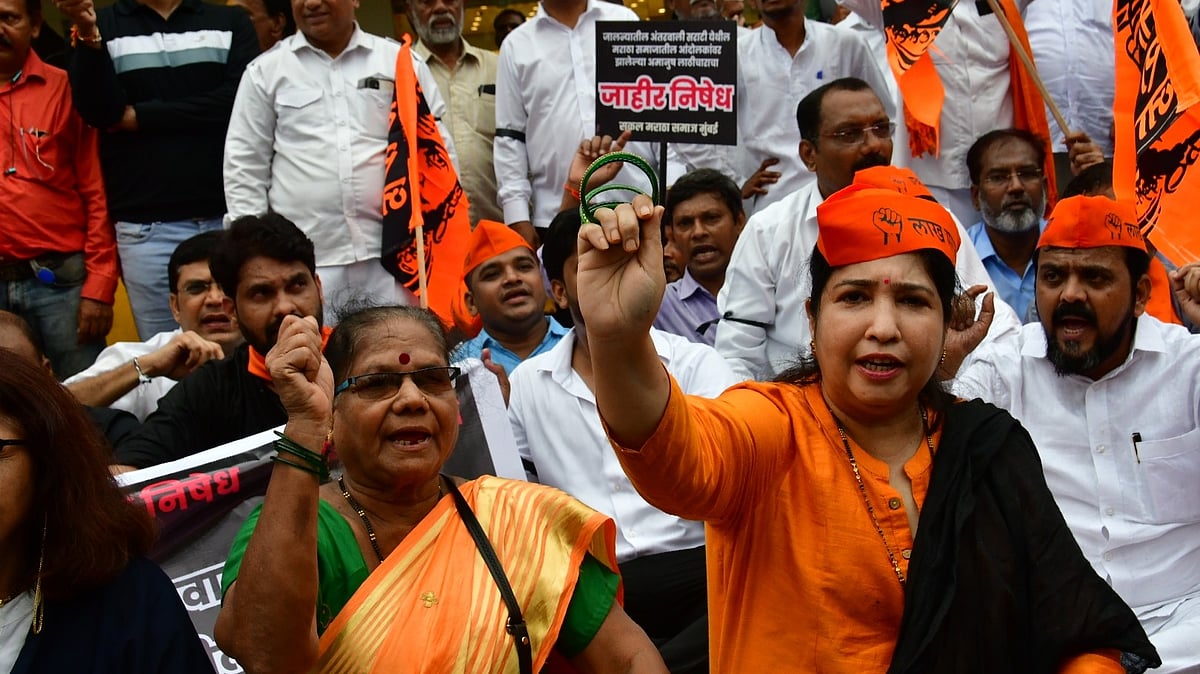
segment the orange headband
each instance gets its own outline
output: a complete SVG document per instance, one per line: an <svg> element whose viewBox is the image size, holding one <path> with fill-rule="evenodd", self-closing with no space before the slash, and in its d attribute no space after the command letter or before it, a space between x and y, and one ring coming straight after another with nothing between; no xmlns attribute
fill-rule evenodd
<svg viewBox="0 0 1200 674"><path fill-rule="evenodd" d="M891 166L890 165L866 168L855 173L853 183L891 190L912 196L933 199L933 195L915 173L909 169Z"/></svg>
<svg viewBox="0 0 1200 674"><path fill-rule="evenodd" d="M1038 242L1037 247L1086 248L1113 246L1127 246L1146 252L1146 245L1138 226L1135 211L1131 203L1112 200L1103 196L1076 196L1062 200L1056 205Z"/></svg>
<svg viewBox="0 0 1200 674"><path fill-rule="evenodd" d="M818 235L817 248L833 268L883 258L931 248L943 254L954 263L960 241L956 225L950 214L936 202L887 189L858 184L854 184L833 194L817 208Z"/></svg>
<svg viewBox="0 0 1200 674"><path fill-rule="evenodd" d="M477 267L488 260L501 254L520 247L529 249L532 253L533 249L521 235L501 223L489 220L480 220L471 234L463 270L464 279Z"/></svg>

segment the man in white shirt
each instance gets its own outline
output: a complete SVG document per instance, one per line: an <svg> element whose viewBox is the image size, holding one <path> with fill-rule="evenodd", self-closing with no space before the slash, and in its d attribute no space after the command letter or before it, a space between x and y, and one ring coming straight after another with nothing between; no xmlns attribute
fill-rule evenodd
<svg viewBox="0 0 1200 674"><path fill-rule="evenodd" d="M887 92L888 84L867 44L851 30L807 19L804 15L806 0L769 0L760 7L764 25L761 29L738 35L738 73L737 106L739 146L728 166L721 162L721 146L701 146L680 148L677 153L688 167L713 168L732 175L742 187L748 213L752 215L814 181L814 175L801 161L795 151L801 140L796 118L797 105L804 96L824 84L840 78L853 77L863 80L875 91ZM896 113L890 97L885 106L889 115ZM712 159L687 154L693 152L708 152Z"/></svg>
<svg viewBox="0 0 1200 674"><path fill-rule="evenodd" d="M1065 198L1055 209L1038 244L1036 298L1041 322L1024 325L1018 337L976 348L961 367L953 392L965 398L979 397L1009 411L1027 429L1039 450L1046 481L1079 545L1095 569L1134 610L1164 663L1156 672L1200 672L1200 470L1200 337L1143 313L1150 292L1149 257L1138 230L1132 206L1100 197ZM1172 278L1173 289L1190 318L1200 320L1200 268L1193 266Z"/></svg>
<svg viewBox="0 0 1200 674"><path fill-rule="evenodd" d="M470 220L472 227L482 220L500 221L504 218L496 197L497 185L493 161L493 144L495 133L495 93L498 56L493 52L475 47L462 38L462 28L465 15L464 0L411 0L407 17L421 41L413 47L413 53L428 65L448 106L448 112L443 121L450 129L457 153L460 182L469 199Z"/></svg>
<svg viewBox="0 0 1200 674"><path fill-rule="evenodd" d="M224 177L229 223L242 216L276 212L294 222L313 241L327 301L335 307L350 299L344 289L377 301L408 303L412 296L380 265L385 154L399 43L362 31L355 19L356 0L328 0L322 3L295 3L295 19L299 31L256 60L247 69L238 90L224 151ZM433 116L441 120L447 109L428 67L414 56L414 68ZM455 152L448 132L439 121L439 129L453 158Z"/></svg>
<svg viewBox="0 0 1200 674"><path fill-rule="evenodd" d="M577 187L566 184L569 164L581 141L599 133L617 136L617 129L596 130L595 110L595 25L597 21L640 21L638 15L628 8L600 0L542 0L534 17L512 31L501 46L496 84L496 130L494 164L504 221L537 247L537 229L546 228L562 204L564 189ZM640 155L653 165L657 164L657 145L633 142L626 150ZM641 176L624 168L616 183L648 185Z"/></svg>
<svg viewBox="0 0 1200 674"><path fill-rule="evenodd" d="M1017 129L998 129L984 135L970 147L967 157L973 202L980 212L980 220L969 228L968 234L992 281L991 285L1023 322L1031 321L1035 271L1031 262L1042 230L1047 198L1047 181L1044 173L1045 157L1045 141L1027 131Z"/></svg>
<svg viewBox="0 0 1200 674"><path fill-rule="evenodd" d="M717 326L716 347L741 378L770 379L790 366L808 347L811 336L804 306L811 292L808 265L817 236L816 208L827 196L851 184L859 170L887 166L892 154L892 123L882 101L862 79L844 78L819 87L801 101L797 114L801 136L800 158L817 179L757 214L750 217L734 248L717 301L721 319ZM956 265L963 287L991 283L985 269L959 222L960 248ZM996 316L988 335L993 336L1020 325L1011 309L997 300Z"/></svg>
<svg viewBox="0 0 1200 674"><path fill-rule="evenodd" d="M626 612L656 641L671 672L707 672L706 603L703 523L679 519L652 507L637 493L621 468L604 431L591 386L592 372L587 333L576 304L576 240L581 221L577 211L564 211L555 218L546 234L543 257L557 305L570 310L575 326L551 351L522 362L512 373L509 413L516 443L532 479L562 489L593 508L614 518L617 528L617 556L624 582ZM715 397L738 381L717 353L705 345L692 343L680 337L652 329L651 334L662 362L688 394Z"/></svg>
<svg viewBox="0 0 1200 674"><path fill-rule="evenodd" d="M1024 21L1034 59L1051 98L1073 131L1082 131L1095 143L1105 158L1113 157L1113 103L1115 92L1115 47L1112 22L1113 4L1112 0L1031 0L1024 12ZM1071 176L1065 133L1056 124L1049 125L1060 190Z"/></svg>
<svg viewBox="0 0 1200 674"><path fill-rule="evenodd" d="M90 407L107 407L129 412L142 421L157 408L158 401L181 379L209 360L223 358L244 341L231 308L225 306L226 295L212 277L209 267L209 258L222 236L222 232L205 232L186 240L177 247L170 257L167 274L170 285L169 308L180 329L159 333L144 342L117 342L105 348L92 366L66 380L65 386L81 403Z"/></svg>
<svg viewBox="0 0 1200 674"><path fill-rule="evenodd" d="M940 117L939 154L908 158L907 163L928 187L936 199L962 222L974 222L978 217L971 201L965 158L970 145L982 135L995 129L1013 127L1014 111L1011 89L1009 41L996 16L992 15L986 3L966 1L957 3L929 52L944 89L944 100ZM883 18L880 0L838 0L840 4L852 10L878 29L882 30ZM1015 3L1017 10L1023 10L1028 0L1001 0Z"/></svg>

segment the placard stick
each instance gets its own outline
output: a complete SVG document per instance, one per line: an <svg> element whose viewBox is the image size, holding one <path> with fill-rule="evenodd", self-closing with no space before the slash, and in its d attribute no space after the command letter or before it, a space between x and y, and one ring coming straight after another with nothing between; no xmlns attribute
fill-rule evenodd
<svg viewBox="0 0 1200 674"><path fill-rule="evenodd" d="M1059 109L1051 97L1030 56L1019 40L1000 4L999 0L987 0L994 14L1000 22L1008 37L1011 47L1015 52L1038 89L1045 103L1049 108L1056 122L1066 136L1070 136L1072 132Z"/></svg>

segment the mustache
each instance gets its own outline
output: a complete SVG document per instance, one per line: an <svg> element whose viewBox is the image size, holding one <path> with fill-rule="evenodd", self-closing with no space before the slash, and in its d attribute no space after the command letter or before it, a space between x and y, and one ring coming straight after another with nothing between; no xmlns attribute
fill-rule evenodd
<svg viewBox="0 0 1200 674"><path fill-rule="evenodd" d="M1075 303L1061 303L1055 309L1052 315L1052 322L1057 325L1063 320L1067 318L1079 318L1088 321L1091 325L1096 325L1097 319L1094 311L1084 305Z"/></svg>
<svg viewBox="0 0 1200 674"><path fill-rule="evenodd" d="M5 35L0 35L0 45L7 47L13 47L12 43Z"/></svg>
<svg viewBox="0 0 1200 674"><path fill-rule="evenodd" d="M865 156L856 161L852 166L853 173L869 168L878 167L885 167L890 165L890 160L882 155L877 153L873 153Z"/></svg>

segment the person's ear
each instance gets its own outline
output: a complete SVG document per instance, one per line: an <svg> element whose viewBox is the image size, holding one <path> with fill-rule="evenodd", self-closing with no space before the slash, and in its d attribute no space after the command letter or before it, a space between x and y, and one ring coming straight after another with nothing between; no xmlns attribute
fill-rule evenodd
<svg viewBox="0 0 1200 674"><path fill-rule="evenodd" d="M553 298L555 305L560 309L568 309L569 307L565 284L559 280L551 280L550 285Z"/></svg>
<svg viewBox="0 0 1200 674"><path fill-rule="evenodd" d="M1139 317L1144 313L1151 294L1151 282L1148 274L1143 274L1137 283L1135 287L1133 312L1135 317ZM1169 287L1164 289L1165 292L1170 292Z"/></svg>
<svg viewBox="0 0 1200 674"><path fill-rule="evenodd" d="M981 211L980 205L979 194L980 190L978 184L972 184L970 187L970 191L971 201L973 206L976 211Z"/></svg>
<svg viewBox="0 0 1200 674"><path fill-rule="evenodd" d="M809 327L811 339L815 342L815 335L816 327L815 322L816 320L812 308L812 299L806 299L804 305Z"/></svg>
<svg viewBox="0 0 1200 674"><path fill-rule="evenodd" d="M470 316L474 317L479 315L479 311L474 301L472 292L468 289L463 293L464 304Z"/></svg>
<svg viewBox="0 0 1200 674"><path fill-rule="evenodd" d="M816 172L815 164L816 150L815 144L806 139L801 139L798 150L799 156L803 164L811 171Z"/></svg>
<svg viewBox="0 0 1200 674"><path fill-rule="evenodd" d="M176 293L170 293L168 299L170 311L176 323L180 323L181 311L180 313L178 294Z"/></svg>

